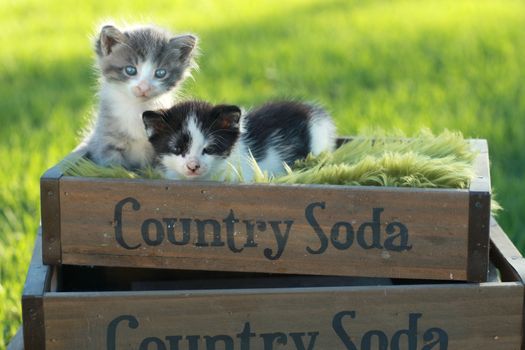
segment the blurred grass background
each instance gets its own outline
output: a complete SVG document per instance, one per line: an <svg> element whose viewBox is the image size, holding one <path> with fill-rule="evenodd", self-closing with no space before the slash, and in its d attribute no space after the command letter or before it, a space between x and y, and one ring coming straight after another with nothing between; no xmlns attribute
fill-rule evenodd
<svg viewBox="0 0 525 350"><path fill-rule="evenodd" d="M525 5L522 1L483 0L387 1L316 0L220 1L205 0L133 1L78 1L1 0L0 5L0 272L0 350L21 324L20 297L39 219L39 176L72 149L95 104L96 78L92 69L93 56L90 36L104 19L113 18L130 22L153 22L179 32L192 31L201 37L200 71L183 88L184 95L220 102L236 103L248 107L273 98L298 97L321 102L333 112L341 134L354 134L376 128L401 130L408 134L427 126L437 133L445 128L461 130L467 137L488 138L492 163L493 186L504 209L498 220L521 250L525 252L525 236L520 232L525 223L525 188L522 177L525 172Z"/></svg>

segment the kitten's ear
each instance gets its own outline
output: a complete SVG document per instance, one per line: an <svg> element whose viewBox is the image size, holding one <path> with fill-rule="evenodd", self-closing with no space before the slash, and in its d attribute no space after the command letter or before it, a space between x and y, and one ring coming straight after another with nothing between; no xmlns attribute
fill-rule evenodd
<svg viewBox="0 0 525 350"><path fill-rule="evenodd" d="M169 44L171 48L179 51L179 59L184 62L189 60L192 56L192 53L197 45L198 40L196 36L189 34L185 35L182 35L174 37L170 39Z"/></svg>
<svg viewBox="0 0 525 350"><path fill-rule="evenodd" d="M125 40L125 35L115 27L111 25L106 25L101 29L99 37L96 43L96 50L98 55L102 57L109 55L112 51L113 47L118 43L123 43Z"/></svg>
<svg viewBox="0 0 525 350"><path fill-rule="evenodd" d="M241 112L240 108L234 105L219 105L214 107L213 112L217 121L215 125L219 128L224 129L239 129L239 123L241 116Z"/></svg>
<svg viewBox="0 0 525 350"><path fill-rule="evenodd" d="M142 117L146 130L148 137L152 137L154 135L159 133L168 128L167 122L164 118L164 113L163 109L158 111L147 111L143 112Z"/></svg>

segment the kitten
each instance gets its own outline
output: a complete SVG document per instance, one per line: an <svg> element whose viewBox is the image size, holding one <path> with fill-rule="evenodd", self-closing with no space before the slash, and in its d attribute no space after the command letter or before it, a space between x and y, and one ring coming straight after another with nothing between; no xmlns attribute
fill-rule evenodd
<svg viewBox="0 0 525 350"><path fill-rule="evenodd" d="M169 107L174 103L170 92L181 83L195 65L193 59L197 38L191 35L172 36L163 30L152 27L143 27L122 31L108 24L102 28L95 44L95 49L97 56L97 67L100 72L99 108L97 117L90 134L77 149L85 150L88 157L100 165L120 165L131 169L143 167L153 160L154 152L146 134L142 120L142 113L146 110Z"/></svg>
<svg viewBox="0 0 525 350"><path fill-rule="evenodd" d="M291 165L297 160L305 158L309 153L316 155L324 151L332 151L335 147L335 127L331 118L323 109L318 106L297 102L287 102L269 103L244 115L237 106L225 105L214 106L205 102L190 101L177 104L170 109L144 112L143 119L151 143L157 153L157 166L167 179L217 179L217 174L225 174L229 163L240 169L243 179L248 182L253 180L254 173L249 160L251 153L262 170L274 175L285 173L284 163Z"/></svg>

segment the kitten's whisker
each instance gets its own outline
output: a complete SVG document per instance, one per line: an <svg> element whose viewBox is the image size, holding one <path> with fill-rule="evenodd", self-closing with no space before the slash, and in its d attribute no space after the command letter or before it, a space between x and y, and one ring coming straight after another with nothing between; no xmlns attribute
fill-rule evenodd
<svg viewBox="0 0 525 350"><path fill-rule="evenodd" d="M225 142L224 141L214 140L214 143L213 141L212 145L223 146L225 145ZM220 142L215 142L218 141Z"/></svg>

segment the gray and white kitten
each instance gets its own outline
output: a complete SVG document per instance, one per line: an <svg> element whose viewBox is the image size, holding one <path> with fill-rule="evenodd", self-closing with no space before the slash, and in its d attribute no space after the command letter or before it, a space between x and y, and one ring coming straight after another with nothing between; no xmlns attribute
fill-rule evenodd
<svg viewBox="0 0 525 350"><path fill-rule="evenodd" d="M97 67L100 73L99 110L98 114L90 133L77 149L86 150L86 156L101 166L120 165L131 169L144 167L152 162L154 152L143 125L142 113L147 110L169 107L173 104L173 97L170 92L186 78L195 64L193 59L197 41L196 37L190 34L173 36L161 29L150 27L143 27L122 31L111 25L106 25L101 30L95 44L95 49L97 56Z"/></svg>

